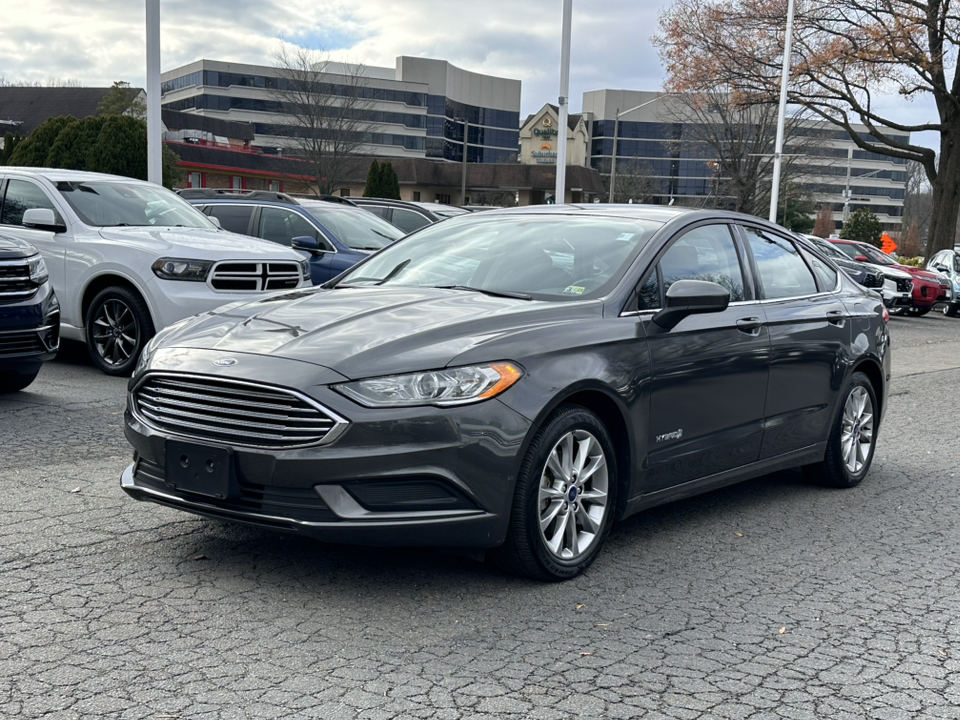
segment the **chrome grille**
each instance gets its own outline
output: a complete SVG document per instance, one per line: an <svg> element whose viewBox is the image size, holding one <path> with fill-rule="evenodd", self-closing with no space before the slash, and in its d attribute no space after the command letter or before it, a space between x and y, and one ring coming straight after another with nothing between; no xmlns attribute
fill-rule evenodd
<svg viewBox="0 0 960 720"><path fill-rule="evenodd" d="M10 260L0 260L0 299L20 298L29 297L37 291L38 287L30 278L29 258Z"/></svg>
<svg viewBox="0 0 960 720"><path fill-rule="evenodd" d="M896 278L897 291L902 292L908 292L912 291L913 283L911 279L905 278Z"/></svg>
<svg viewBox="0 0 960 720"><path fill-rule="evenodd" d="M214 267L210 277L210 284L216 290L234 292L247 292L290 289L298 287L301 279L300 265L296 262L256 262L226 261L219 263Z"/></svg>
<svg viewBox="0 0 960 720"><path fill-rule="evenodd" d="M291 390L251 383L201 375L151 374L134 391L135 411L147 425L185 437L237 446L256 448L297 448L331 441L346 427L346 421L302 395Z"/></svg>

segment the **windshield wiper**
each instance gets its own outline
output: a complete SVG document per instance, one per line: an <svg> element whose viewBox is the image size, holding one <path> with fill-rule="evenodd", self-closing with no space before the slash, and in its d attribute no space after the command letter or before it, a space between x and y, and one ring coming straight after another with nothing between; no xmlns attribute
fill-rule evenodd
<svg viewBox="0 0 960 720"><path fill-rule="evenodd" d="M367 281L371 281L373 285L379 286L384 284L390 280L398 274L411 262L412 258L409 258L401 262L390 271L387 275L382 278L363 277L349 278L345 278L354 282ZM351 287L351 285L338 283L335 287Z"/></svg>
<svg viewBox="0 0 960 720"><path fill-rule="evenodd" d="M438 286L433 286L437 289L444 289L476 292L496 297L500 297L518 299L530 301L533 298L527 294L517 292L492 290L463 285L442 285Z"/></svg>

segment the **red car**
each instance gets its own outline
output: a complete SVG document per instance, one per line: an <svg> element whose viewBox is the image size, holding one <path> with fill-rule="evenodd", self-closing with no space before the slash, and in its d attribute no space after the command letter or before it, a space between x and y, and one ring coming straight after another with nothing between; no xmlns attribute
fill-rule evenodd
<svg viewBox="0 0 960 720"><path fill-rule="evenodd" d="M938 302L944 302L947 298L949 288L942 285L939 276L935 273L916 267L899 264L877 248L866 243L856 241L840 239L830 239L840 250L853 259L859 262L867 262L877 265L892 267L909 273L913 278L912 305L908 310L911 314L924 315Z"/></svg>

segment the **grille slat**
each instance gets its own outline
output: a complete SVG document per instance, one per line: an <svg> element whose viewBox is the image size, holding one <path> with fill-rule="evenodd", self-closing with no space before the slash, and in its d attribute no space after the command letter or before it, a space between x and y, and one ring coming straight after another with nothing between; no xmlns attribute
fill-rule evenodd
<svg viewBox="0 0 960 720"><path fill-rule="evenodd" d="M16 298L32 296L38 289L38 285L30 279L29 262L34 258L26 258L0 262L0 297L7 298Z"/></svg>
<svg viewBox="0 0 960 720"><path fill-rule="evenodd" d="M333 416L312 401L290 390L213 377L163 375L149 375L134 393L135 409L148 424L179 435L202 440L211 440L239 446L266 448L292 448L318 444L343 421Z"/></svg>
<svg viewBox="0 0 960 720"><path fill-rule="evenodd" d="M46 352L46 348L41 340L39 335L36 330L32 330L19 333L12 333L0 334L0 355L34 354Z"/></svg>

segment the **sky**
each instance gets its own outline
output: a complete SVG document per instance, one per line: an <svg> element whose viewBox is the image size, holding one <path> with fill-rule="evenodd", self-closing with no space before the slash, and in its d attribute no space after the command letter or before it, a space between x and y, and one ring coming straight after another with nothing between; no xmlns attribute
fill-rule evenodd
<svg viewBox="0 0 960 720"><path fill-rule="evenodd" d="M161 68L166 71L202 58L269 65L281 41L324 52L333 60L393 68L399 54L444 59L465 70L518 79L522 81L521 118L550 102L556 103L559 92L561 0L161 0ZM83 86L107 86L119 79L141 87L145 85L144 0L30 0L30 12L6 12L0 28L0 77L9 82L47 82L51 79L78 80ZM656 31L659 15L671 0L574 0L569 98L571 112L580 111L582 92L605 88L655 91L661 89L666 74L649 37ZM923 121L936 116L930 101L905 102L891 98L888 110L900 120ZM935 137L920 140L931 146Z"/></svg>

